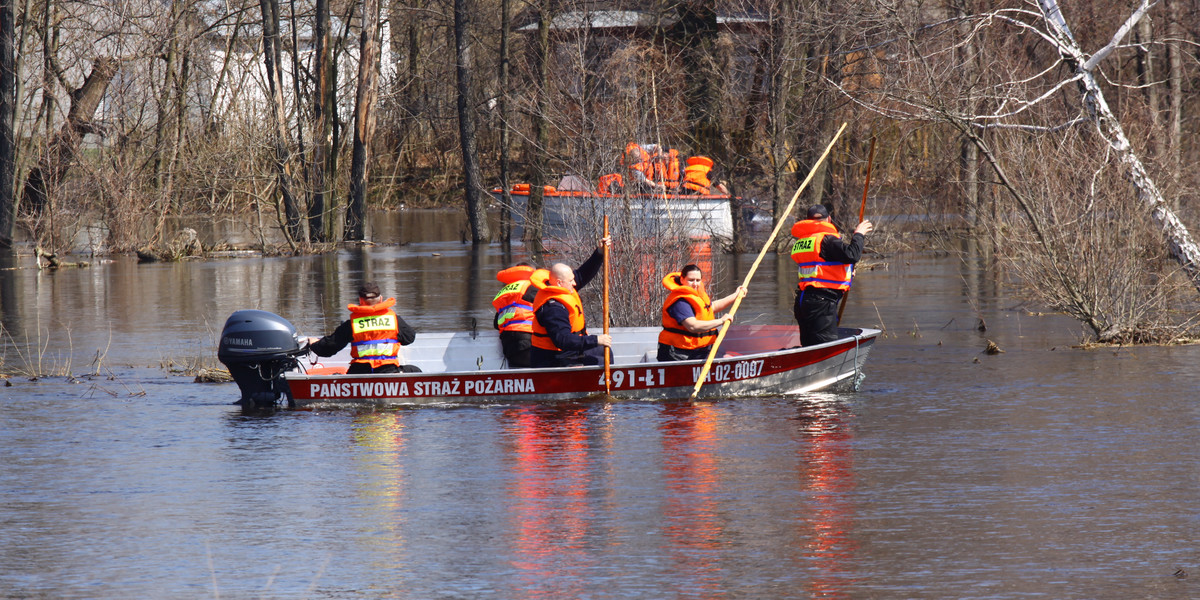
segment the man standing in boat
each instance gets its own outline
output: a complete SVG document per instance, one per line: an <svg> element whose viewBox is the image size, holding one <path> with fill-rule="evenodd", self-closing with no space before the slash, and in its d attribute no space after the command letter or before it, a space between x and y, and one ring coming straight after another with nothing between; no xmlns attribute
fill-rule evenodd
<svg viewBox="0 0 1200 600"><path fill-rule="evenodd" d="M794 315L799 326L802 347L838 340L838 306L852 282L854 266L859 260L865 245L865 236L873 230L872 222L864 220L855 229L849 243L844 241L833 224L827 207L819 204L808 208L807 218L794 224L791 230L792 237L796 239L791 250L791 257L798 265L799 282L794 307Z"/></svg>
<svg viewBox="0 0 1200 600"><path fill-rule="evenodd" d="M392 310L396 300L391 297L383 299L379 288L375 283L366 282L358 290L358 304L347 305L352 317L343 322L334 332L311 343L310 349L319 356L326 357L333 356L350 343L352 360L346 374L420 372L419 368L412 365L404 365L400 355L400 347L414 342L416 331Z"/></svg>
<svg viewBox="0 0 1200 600"><path fill-rule="evenodd" d="M716 319L715 314L725 310L741 295L747 292L741 285L734 293L712 302L705 289L702 271L696 264L688 264L678 272L669 273L661 282L670 291L663 305L662 320L663 330L659 333L657 361L674 361L706 359L722 324L733 319L732 314Z"/></svg>
<svg viewBox="0 0 1200 600"><path fill-rule="evenodd" d="M605 350L611 345L612 339L608 334L592 335L587 334L583 307L578 291L589 283L603 266L603 247L611 245L611 237L601 239L601 246L577 271L562 263L556 263L548 270L539 270L531 276L531 283L539 289L533 304L532 347L530 351L531 366L539 368L602 364Z"/></svg>

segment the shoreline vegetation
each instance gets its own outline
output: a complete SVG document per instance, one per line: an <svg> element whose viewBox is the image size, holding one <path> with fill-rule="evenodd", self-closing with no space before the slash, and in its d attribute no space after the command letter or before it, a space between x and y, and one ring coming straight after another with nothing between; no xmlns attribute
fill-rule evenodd
<svg viewBox="0 0 1200 600"><path fill-rule="evenodd" d="M871 166L875 166L867 212L880 226L867 248L905 247L903 227L922 219L929 237L910 246L955 248L941 239L966 236L1032 304L1072 316L1100 343L1143 343L1195 336L1200 298L1200 249L1189 232L1199 225L1197 143L1187 132L1199 111L1197 37L1183 8L1162 3L1066 5L1038 0L1021 12L997 3L895 10L889 3L843 0L811 8L774 0L686 2L451 0L445 4L260 0L143 11L73 2L0 6L0 74L0 248L36 247L39 265L67 267L69 250L138 254L145 261L176 260L211 252L256 250L269 255L319 254L347 244L391 243L369 236L371 212L433 207L461 212L460 240L477 244L512 241L515 203L502 190L529 185L526 246L533 257L544 254L543 191L569 175L593 185L609 175L633 179L630 144L710 160L712 183L722 182L745 203L732 210L733 237L714 252L754 251L753 220L792 219L781 213L802 178L813 176L798 205L827 204L843 232L851 229ZM252 237L245 241L187 236L185 220L240 222ZM637 249L668 262L689 250L685 239L661 240ZM593 235L568 238L567 256L586 252ZM842 122L850 125L823 163L817 159Z"/></svg>

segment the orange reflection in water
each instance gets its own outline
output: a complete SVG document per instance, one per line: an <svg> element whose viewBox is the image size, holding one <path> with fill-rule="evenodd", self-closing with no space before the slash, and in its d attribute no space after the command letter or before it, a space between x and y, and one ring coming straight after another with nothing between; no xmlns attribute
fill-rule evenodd
<svg viewBox="0 0 1200 600"><path fill-rule="evenodd" d="M853 506L848 497L855 485L850 444L851 432L842 409L837 406L804 406L797 418L799 425L799 468L801 491L811 499L811 507L801 516L799 538L806 541L803 550L803 563L814 571L809 586L810 597L831 598L850 598L848 588L856 581L852 574L857 545L849 534L853 525Z"/></svg>
<svg viewBox="0 0 1200 600"><path fill-rule="evenodd" d="M720 553L723 528L717 514L718 507L715 494L718 490L719 475L714 455L717 441L718 415L713 405L681 402L663 405L661 426L667 497L664 510L664 532L670 543L669 552L676 571L675 580L688 582L689 597L713 598L725 595L721 586Z"/></svg>
<svg viewBox="0 0 1200 600"><path fill-rule="evenodd" d="M587 596L585 571L591 562L586 543L592 509L587 496L591 481L587 413L586 408L580 406L519 407L505 413L514 434L512 489L514 504L515 547L513 566L520 572L521 598L569 598Z"/></svg>

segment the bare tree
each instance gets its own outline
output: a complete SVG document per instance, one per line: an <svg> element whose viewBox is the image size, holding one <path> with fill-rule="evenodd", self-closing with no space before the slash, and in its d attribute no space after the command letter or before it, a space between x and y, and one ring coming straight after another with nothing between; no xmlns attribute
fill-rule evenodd
<svg viewBox="0 0 1200 600"><path fill-rule="evenodd" d="M876 88L865 90L840 89L862 106L893 118L949 124L970 140L1024 219L1024 238L1034 243L1008 246L1005 258L1022 265L1023 278L1038 300L1068 312L1090 327L1099 340L1136 340L1156 325L1146 319L1155 311L1129 309L1161 295L1170 278L1120 278L1120 289L1104 284L1112 272L1152 265L1153 248L1139 247L1139 252L1096 252L1086 246L1098 231L1110 239L1132 234L1137 241L1147 239L1124 226L1127 215L1147 214L1158 226L1164 245L1195 288L1200 288L1200 250L1168 204L1127 135L1120 116L1110 109L1096 71L1120 46L1153 4L1144 0L1095 53L1087 54L1076 40L1056 0L1039 0L1038 9L1004 8L893 30L894 37L879 42L899 58L879 66L886 80ZM992 43L977 47L988 63L963 80L963 57L977 56L965 46L983 39ZM1123 186L1110 183L1116 171L1136 194L1137 209L1119 201ZM1012 227L999 216L992 229ZM896 14L892 23L910 22ZM990 99L982 107L976 98Z"/></svg>
<svg viewBox="0 0 1200 600"><path fill-rule="evenodd" d="M12 0L0 0L0 249L12 249L14 240L16 216L16 204L14 184L15 174L16 146L14 136L14 119L17 98L16 93L17 80L15 72L16 61L15 52L14 8Z"/></svg>
<svg viewBox="0 0 1200 600"><path fill-rule="evenodd" d="M328 0L316 0L314 26L315 62L313 69L315 77L312 126L312 153L310 169L310 188L309 217L310 237L311 241L329 241L333 233L332 205L334 197L330 179L335 172L333 162L335 158L331 122L336 120L336 63L333 59L330 44L330 12Z"/></svg>
<svg viewBox="0 0 1200 600"><path fill-rule="evenodd" d="M499 97L498 101L500 126L499 137L499 162L501 195L500 238L506 245L511 244L511 214L512 200L510 174L510 113L509 109L510 63L511 0L501 0L501 23L499 59Z"/></svg>
<svg viewBox="0 0 1200 600"><path fill-rule="evenodd" d="M365 236L365 218L367 178L370 164L370 147L375 131L375 107L378 96L378 46L380 7L378 0L362 0L362 30L360 38L360 59L358 73L358 88L355 105L355 118L350 190L344 237L348 240L362 240Z"/></svg>
<svg viewBox="0 0 1200 600"><path fill-rule="evenodd" d="M525 241L533 255L540 256L545 250L543 244L543 210L544 188L547 178L550 132L547 111L549 105L550 29L552 17L550 0L542 0L539 7L537 26L537 37L534 43L534 69L535 79L532 86L534 97L533 123L532 148L528 151L533 155L530 177L530 189L525 218Z"/></svg>
<svg viewBox="0 0 1200 600"><path fill-rule="evenodd" d="M486 205L483 199L476 138L476 121L473 98L474 94L471 75L472 66L472 45L469 40L470 33L468 0L454 0L454 34L457 82L457 109L464 176L464 195L472 241L476 243L487 242L491 238L486 213Z"/></svg>
<svg viewBox="0 0 1200 600"><path fill-rule="evenodd" d="M270 144L274 153L276 186L282 198L283 208L283 231L291 243L304 239L300 213L291 186L291 163L284 103L279 26L278 0L260 0L263 20L263 57L266 70L272 129Z"/></svg>
<svg viewBox="0 0 1200 600"><path fill-rule="evenodd" d="M94 62L91 72L82 85L71 93L71 104L67 120L50 144L48 151L26 179L23 195L27 209L31 214L40 215L48 208L48 192L63 180L69 169L84 135L97 131L93 118L107 88L118 68L118 61L107 57L97 57Z"/></svg>

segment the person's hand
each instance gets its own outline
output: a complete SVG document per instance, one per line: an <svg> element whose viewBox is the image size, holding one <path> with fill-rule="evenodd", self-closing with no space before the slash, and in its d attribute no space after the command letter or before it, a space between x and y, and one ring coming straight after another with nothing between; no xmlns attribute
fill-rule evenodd
<svg viewBox="0 0 1200 600"><path fill-rule="evenodd" d="M744 286L738 286L736 293L738 297L745 297L748 293L748 289Z"/></svg>
<svg viewBox="0 0 1200 600"><path fill-rule="evenodd" d="M870 233L873 229L873 224L868 220L864 220L855 228L854 233L865 235Z"/></svg>
<svg viewBox="0 0 1200 600"><path fill-rule="evenodd" d="M733 315L731 314L726 314L721 319L722 322L727 322L731 323L733 320Z"/></svg>
<svg viewBox="0 0 1200 600"><path fill-rule="evenodd" d="M600 334L596 336L597 342L600 346L611 347L612 343L612 339L611 335L607 334Z"/></svg>
<svg viewBox="0 0 1200 600"><path fill-rule="evenodd" d="M607 236L602 237L600 241L600 247L611 247L612 243L612 239L610 235L605 235Z"/></svg>

